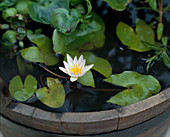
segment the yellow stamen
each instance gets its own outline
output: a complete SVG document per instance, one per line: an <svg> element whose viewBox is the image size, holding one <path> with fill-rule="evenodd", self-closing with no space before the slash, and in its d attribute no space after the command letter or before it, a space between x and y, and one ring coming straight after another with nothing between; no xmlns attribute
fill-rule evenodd
<svg viewBox="0 0 170 137"><path fill-rule="evenodd" d="M78 75L81 75L82 71L82 69L83 68L79 67L79 65L75 65L73 66L69 69L70 73L76 75L74 76Z"/></svg>

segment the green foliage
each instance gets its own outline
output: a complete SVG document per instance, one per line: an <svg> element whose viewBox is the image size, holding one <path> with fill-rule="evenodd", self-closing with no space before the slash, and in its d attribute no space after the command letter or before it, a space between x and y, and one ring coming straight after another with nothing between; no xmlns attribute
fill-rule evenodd
<svg viewBox="0 0 170 137"><path fill-rule="evenodd" d="M19 0L2 0L0 3L0 11L1 11L5 9L10 6L12 6Z"/></svg>
<svg viewBox="0 0 170 137"><path fill-rule="evenodd" d="M165 50L162 54L162 57L165 65L170 69L170 59L167 52Z"/></svg>
<svg viewBox="0 0 170 137"><path fill-rule="evenodd" d="M47 87L42 87L44 88L39 89L36 91L36 95L39 100L46 105L50 107L57 108L61 107L64 104L65 100L65 91L63 86L58 79L56 79L48 77L47 80L48 89Z"/></svg>
<svg viewBox="0 0 170 137"><path fill-rule="evenodd" d="M38 34L35 34L31 35L27 35L28 39L33 43L37 45L37 47L31 47L24 49L21 50L21 54L23 58L30 61L35 62L45 63L46 65L50 66L54 65L58 63L58 58L55 56L54 55L52 48L52 43L50 39L44 35Z"/></svg>
<svg viewBox="0 0 170 137"><path fill-rule="evenodd" d="M160 40L163 34L163 31L164 27L163 23L159 23L157 29L157 39Z"/></svg>
<svg viewBox="0 0 170 137"><path fill-rule="evenodd" d="M16 41L16 32L12 30L7 30L2 36L2 44L5 48L9 48L8 49L12 47Z"/></svg>
<svg viewBox="0 0 170 137"><path fill-rule="evenodd" d="M95 88L95 84L94 81L93 76L90 70L88 71L87 71L85 75L81 77L79 77L77 81L83 85L87 86L91 86L91 87Z"/></svg>
<svg viewBox="0 0 170 137"><path fill-rule="evenodd" d="M69 2L72 6L76 6L84 2L84 0L69 0Z"/></svg>
<svg viewBox="0 0 170 137"><path fill-rule="evenodd" d="M157 9L157 0L147 0L150 6L155 10Z"/></svg>
<svg viewBox="0 0 170 137"><path fill-rule="evenodd" d="M27 9L27 4L29 0L18 0L15 6L15 7L17 11L17 13L21 14L25 16L28 14Z"/></svg>
<svg viewBox="0 0 170 137"><path fill-rule="evenodd" d="M78 29L70 35L68 36L58 32L56 29L53 34L53 39L54 51L57 53L63 54L63 55L67 53L71 50L80 50L78 49L85 50L91 50L95 48L99 48L103 46L104 45L105 35L104 36L105 26L103 20L96 14L93 15L94 19L88 26L85 30Z"/></svg>
<svg viewBox="0 0 170 137"><path fill-rule="evenodd" d="M106 2L110 5L110 7L118 11L122 11L125 10L128 3L132 1L130 0L102 0Z"/></svg>
<svg viewBox="0 0 170 137"><path fill-rule="evenodd" d="M8 17L15 16L13 15L17 14L17 10L14 8L9 8L4 10L3 9L2 16L5 21Z"/></svg>
<svg viewBox="0 0 170 137"><path fill-rule="evenodd" d="M77 26L80 21L79 17L77 17L69 15L69 11L67 9L63 8L59 8L53 11L51 21L54 27L60 32L66 34L72 34L75 30ZM75 14L81 15L79 10L76 10L77 13Z"/></svg>
<svg viewBox="0 0 170 137"><path fill-rule="evenodd" d="M51 24L51 16L53 11L58 8L62 8L69 9L69 0L47 0L49 1L45 0L39 0L38 2L30 1L29 1L27 6L28 12L30 16L34 21L39 22L45 24Z"/></svg>
<svg viewBox="0 0 170 137"><path fill-rule="evenodd" d="M141 41L144 41L152 44L156 43L154 41L154 33L152 29L143 21L142 20L138 20L137 24L136 25L136 33L131 27L126 24L122 22L118 22L120 23L118 24L116 29L116 33L121 42L125 45L129 47L127 48L140 52L142 52L150 50L152 48L149 48L143 45Z"/></svg>
<svg viewBox="0 0 170 137"><path fill-rule="evenodd" d="M21 76L16 75L18 76L16 76L10 81L9 88L10 93L16 100L20 101L24 101L28 100L32 95L33 97L33 95L37 88L37 82L35 78L33 76L29 75L26 78L24 82L24 86L20 77Z"/></svg>
<svg viewBox="0 0 170 137"><path fill-rule="evenodd" d="M128 88L129 89L124 90L117 94L109 100L107 101L109 102L124 106L131 104L144 99L150 96L152 95L150 94L157 94L161 89L161 87L159 83L155 78L150 75L143 75L136 72L130 71L124 71L123 73L119 74L112 75L104 80L109 83L121 86Z"/></svg>

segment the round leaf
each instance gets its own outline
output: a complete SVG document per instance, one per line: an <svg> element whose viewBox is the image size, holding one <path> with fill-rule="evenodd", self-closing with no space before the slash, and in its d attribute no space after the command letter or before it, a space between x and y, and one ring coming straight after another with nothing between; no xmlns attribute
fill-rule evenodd
<svg viewBox="0 0 170 137"><path fill-rule="evenodd" d="M9 90L11 94L16 100L21 101L25 101L29 99L34 93L37 88L37 82L35 78L33 76L29 75L26 78L24 83L24 87L22 81L20 77L20 75L19 77L18 75L14 77L10 82L9 86Z"/></svg>
<svg viewBox="0 0 170 137"><path fill-rule="evenodd" d="M29 1L28 4L28 12L31 18L35 21L45 24L51 24L51 16L53 11L58 8L62 8L69 9L69 0L47 0L49 1L45 0L40 0L37 2Z"/></svg>
<svg viewBox="0 0 170 137"><path fill-rule="evenodd" d="M45 87L42 88L37 90L36 93L36 95L39 100L46 105L50 107L57 108L61 107L64 103L65 99L65 92L63 86L58 79L51 78L47 78L47 84L49 88Z"/></svg>
<svg viewBox="0 0 170 137"><path fill-rule="evenodd" d="M134 87L131 89L127 89L123 91L120 92L111 98L106 102L108 102L116 104L123 106L126 106L137 102L147 98L151 96L151 94L147 89L142 87L143 86L133 85L128 85Z"/></svg>
<svg viewBox="0 0 170 137"><path fill-rule="evenodd" d="M129 87L129 85L138 85L144 88L149 89L147 90L153 94L157 94L161 89L161 87L158 80L153 77L154 76L148 75L143 75L136 72L130 71L124 71L123 73L119 74L112 75L109 77L105 79L105 81L113 84L125 87Z"/></svg>

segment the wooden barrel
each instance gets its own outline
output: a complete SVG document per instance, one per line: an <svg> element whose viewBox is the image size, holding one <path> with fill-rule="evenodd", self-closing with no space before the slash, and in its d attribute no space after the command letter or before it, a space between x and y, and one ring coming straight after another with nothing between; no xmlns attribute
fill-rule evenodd
<svg viewBox="0 0 170 137"><path fill-rule="evenodd" d="M170 87L160 93L142 101L133 104L122 108L115 109L102 111L92 112L75 112L77 113L69 112L61 113L49 112L26 104L20 103L16 103L11 100L10 96L4 93L7 88L4 83L0 79L0 93L1 103L0 107L1 111L1 115L4 116L12 121L31 128L49 132L52 133L62 134L75 135L88 135L105 133L125 129L137 125L150 119L162 113L170 108Z"/></svg>

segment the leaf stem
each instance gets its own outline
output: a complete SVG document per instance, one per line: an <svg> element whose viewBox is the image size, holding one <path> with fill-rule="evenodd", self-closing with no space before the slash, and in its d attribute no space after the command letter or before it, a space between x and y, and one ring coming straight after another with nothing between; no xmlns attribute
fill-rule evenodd
<svg viewBox="0 0 170 137"><path fill-rule="evenodd" d="M42 68L51 74L57 77L59 77L65 79L69 79L69 77L65 77L57 74L53 72L48 69L42 64Z"/></svg>

